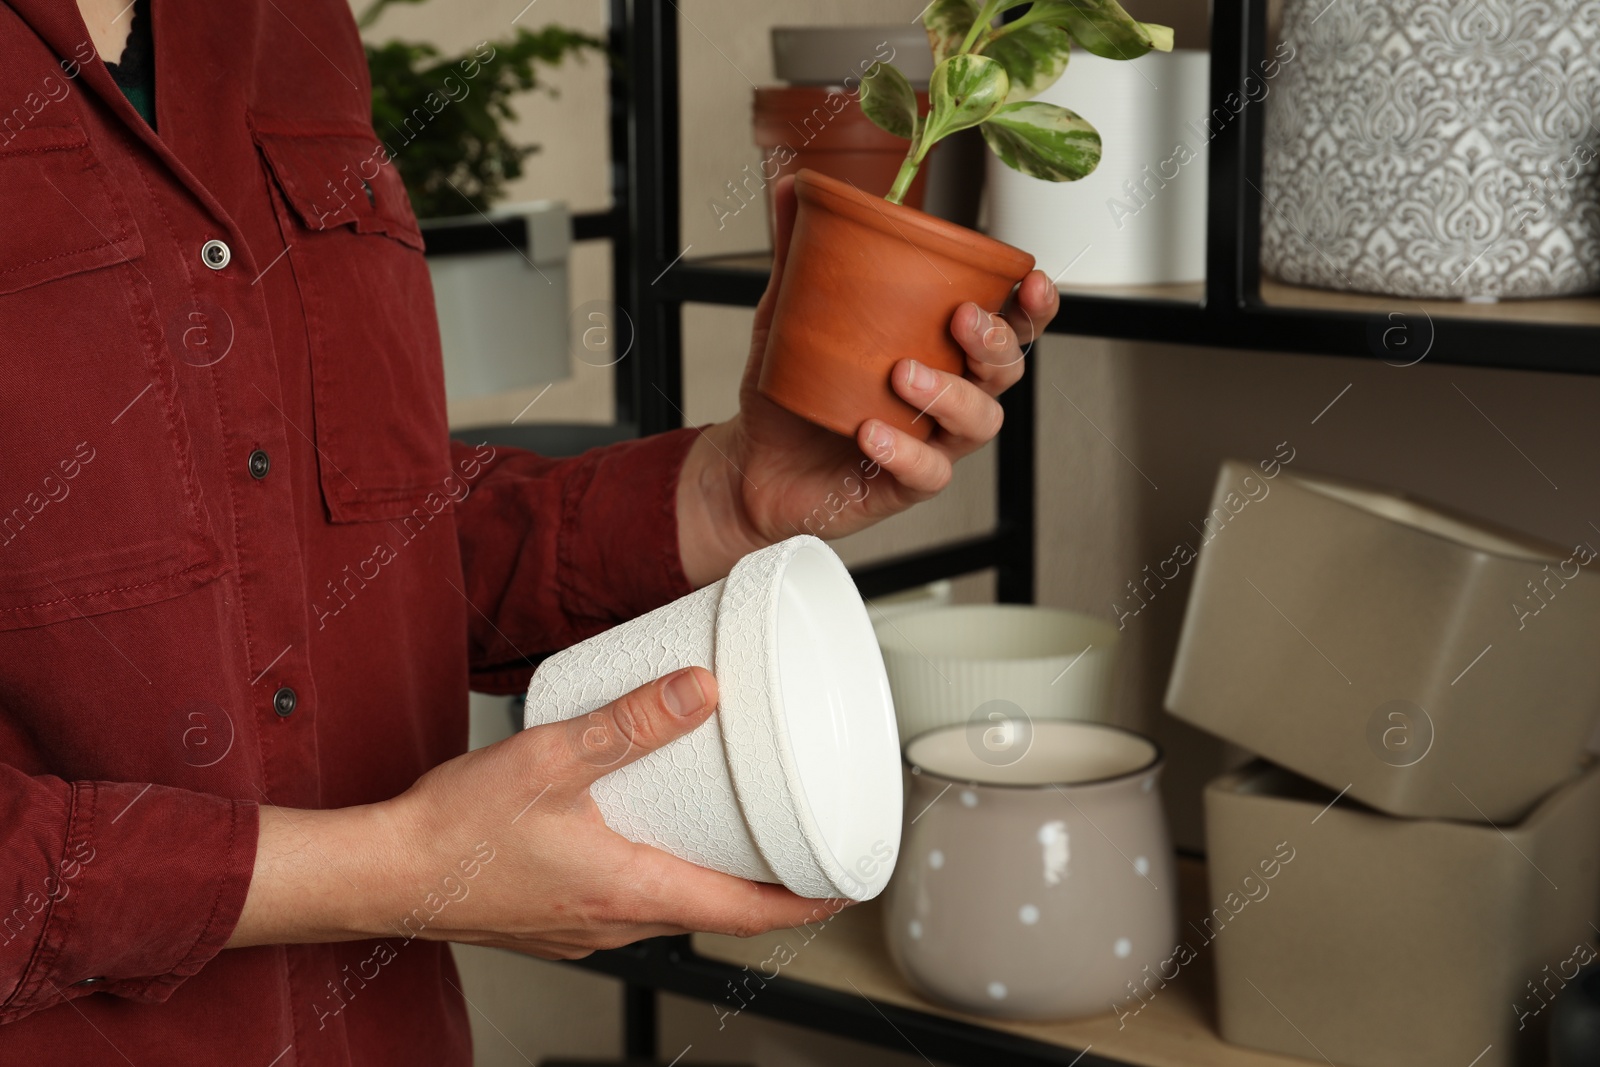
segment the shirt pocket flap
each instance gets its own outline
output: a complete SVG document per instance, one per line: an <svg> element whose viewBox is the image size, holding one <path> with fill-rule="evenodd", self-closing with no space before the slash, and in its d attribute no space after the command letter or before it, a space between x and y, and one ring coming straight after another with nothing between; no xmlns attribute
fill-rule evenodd
<svg viewBox="0 0 1600 1067"><path fill-rule="evenodd" d="M117 187L95 155L83 127L67 126L34 126L9 133L9 139L0 141L0 184L11 203L37 205L40 209L11 212L0 230L0 294L12 293L77 273L133 260L143 254L143 243Z"/></svg>
<svg viewBox="0 0 1600 1067"><path fill-rule="evenodd" d="M389 154L368 129L358 124L311 125L257 120L253 123L255 139L290 207L305 228L318 231L343 226L360 233L381 233L420 251L425 246L401 178Z"/></svg>
<svg viewBox="0 0 1600 1067"><path fill-rule="evenodd" d="M309 351L319 478L330 521L343 523L402 519L445 498L439 493L451 471L438 329L424 247L400 176L367 125L353 119L335 124L254 118L250 121L269 179L278 193L273 200L304 309Z"/></svg>

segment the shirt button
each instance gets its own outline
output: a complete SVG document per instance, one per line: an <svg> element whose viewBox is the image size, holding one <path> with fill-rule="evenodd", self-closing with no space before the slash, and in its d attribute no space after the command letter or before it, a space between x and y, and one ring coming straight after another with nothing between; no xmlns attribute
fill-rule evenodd
<svg viewBox="0 0 1600 1067"><path fill-rule="evenodd" d="M264 450L258 449L251 452L248 458L248 470L252 477L258 480L265 478L270 469L270 457Z"/></svg>
<svg viewBox="0 0 1600 1067"><path fill-rule="evenodd" d="M375 192L372 186L367 181L363 180L361 184L364 193L369 202L369 205L375 206Z"/></svg>
<svg viewBox="0 0 1600 1067"><path fill-rule="evenodd" d="M99 984L105 981L105 977L90 977L74 983L78 987L87 987Z"/></svg>
<svg viewBox="0 0 1600 1067"><path fill-rule="evenodd" d="M219 240L212 239L204 243L201 250L201 257L204 264L214 270L220 270L227 266L231 258L231 251L228 245Z"/></svg>
<svg viewBox="0 0 1600 1067"><path fill-rule="evenodd" d="M273 706L276 713L281 717L287 717L294 711L297 705L297 695L292 688L285 686L276 691L273 698Z"/></svg>

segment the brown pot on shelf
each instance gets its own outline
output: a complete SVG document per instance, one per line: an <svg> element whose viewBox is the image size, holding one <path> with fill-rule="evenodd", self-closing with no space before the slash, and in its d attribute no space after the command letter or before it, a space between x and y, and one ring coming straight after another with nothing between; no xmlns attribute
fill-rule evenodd
<svg viewBox="0 0 1600 1067"><path fill-rule="evenodd" d="M772 199L777 178L807 168L852 184L869 193L881 195L889 190L908 151L908 142L879 128L863 115L854 94L823 86L757 87L753 98L753 138L762 151L761 177L765 181L769 224L774 218ZM905 196L905 204L918 210L923 206L929 168L926 162ZM929 102L925 91L917 90L919 114L926 114Z"/></svg>
<svg viewBox="0 0 1600 1067"><path fill-rule="evenodd" d="M896 362L911 357L933 368L957 374L964 372L966 355L950 334L950 321L959 304L970 300L996 313L1035 263L1028 253L810 170L802 170L795 181L798 209L759 380L761 393L796 415L838 433L852 437L863 422L874 417L923 440L932 435L934 419L901 400L891 387L890 374Z"/></svg>

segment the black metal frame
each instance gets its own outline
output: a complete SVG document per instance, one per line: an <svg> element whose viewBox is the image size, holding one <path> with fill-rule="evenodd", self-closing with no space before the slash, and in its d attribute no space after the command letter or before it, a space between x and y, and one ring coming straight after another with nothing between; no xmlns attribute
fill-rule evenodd
<svg viewBox="0 0 1600 1067"><path fill-rule="evenodd" d="M1357 312L1265 306L1260 299L1261 150L1263 117L1259 106L1246 106L1216 131L1209 148L1205 298L1199 303L1067 293L1050 332L1232 348L1395 360L1380 341L1399 326L1430 362L1600 374L1600 328L1455 317L1415 312ZM609 239L613 247L613 290L617 316L631 326L634 350L616 369L616 421L649 435L682 425L682 304L694 302L754 307L767 283L765 271L680 259L678 12L671 0L608 0L614 64L609 81L612 209L573 217L575 240ZM862 593L872 597L944 577L994 569L1001 601L1030 602L1034 594L1035 392L1031 375L1005 396L1006 421L998 443L997 523L992 533L856 570ZM779 977L767 982L747 1007L755 1013L889 1048L907 1045L951 1064L1007 1063L1106 1067L1119 1062ZM750 976L744 970L695 955L687 937L659 939L588 957L577 965L624 980L624 1051L643 1060L658 1055L656 993L659 989L736 1008L731 991ZM1212 3L1210 96L1215 107L1232 92L1244 96L1245 80L1266 50L1266 0ZM430 252L502 248L507 235L481 223L429 234Z"/></svg>
<svg viewBox="0 0 1600 1067"><path fill-rule="evenodd" d="M920 1052L933 1061L965 1067L993 1067L998 1063L1020 1067L1118 1067L1119 1061L924 1012L872 1001L861 996L783 977L772 978L695 954L687 937L661 938L593 955L572 965L624 980L625 1047L629 1056L663 1063L677 1052L656 1047L654 991L663 990L718 1006L735 1015L746 1012L909 1054Z"/></svg>

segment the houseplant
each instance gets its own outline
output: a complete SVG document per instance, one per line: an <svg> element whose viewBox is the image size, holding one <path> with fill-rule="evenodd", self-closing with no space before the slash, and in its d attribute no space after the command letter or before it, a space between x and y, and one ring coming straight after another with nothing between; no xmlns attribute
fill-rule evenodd
<svg viewBox="0 0 1600 1067"><path fill-rule="evenodd" d="M1074 41L1096 55L1122 60L1173 47L1172 30L1136 21L1113 0L935 0L922 15L935 62L925 115L909 82L894 66L875 63L862 80L860 107L875 124L910 143L892 188L873 192L805 170L795 178L799 204L760 377L761 393L799 416L848 436L872 416L924 439L932 434L933 422L892 393L889 370L902 358L915 358L937 369L961 374L966 359L947 331L958 304L970 300L995 312L1034 264L1031 255L900 204L932 146L955 132L978 126L991 150L1008 166L1043 180L1070 181L1092 172L1099 158L1100 137L1091 124L1070 110L1031 99L1061 76ZM994 20L1018 8L1016 17L999 25Z"/></svg>
<svg viewBox="0 0 1600 1067"><path fill-rule="evenodd" d="M556 24L534 31L518 27L515 36L483 42L458 55L444 55L433 45L396 40L364 45L372 84L372 126L402 180L431 247L429 260L444 359L447 396L452 400L509 391L570 376L568 258L570 222L565 204L548 200L494 207L536 146L516 142L508 126L517 118L512 102L521 94L536 90L556 95L544 78L567 57L605 50L600 39ZM473 224L488 219L506 236L497 251L438 255L438 228L426 221L464 215ZM390 5L424 0L372 0L357 19L362 31L369 30Z"/></svg>
<svg viewBox="0 0 1600 1067"><path fill-rule="evenodd" d="M461 56L445 57L433 45L394 40L364 46L372 85L373 126L405 182L416 216L425 219L484 211L502 193L506 182L522 175L522 162L539 148L514 142L505 127L517 117L510 100L517 94L534 90L556 93L540 81L541 68L555 68L567 57L605 49L604 41L556 24L534 31L519 27L514 37L480 44ZM358 17L358 27L367 31L392 3L417 4L425 0L373 0Z"/></svg>

